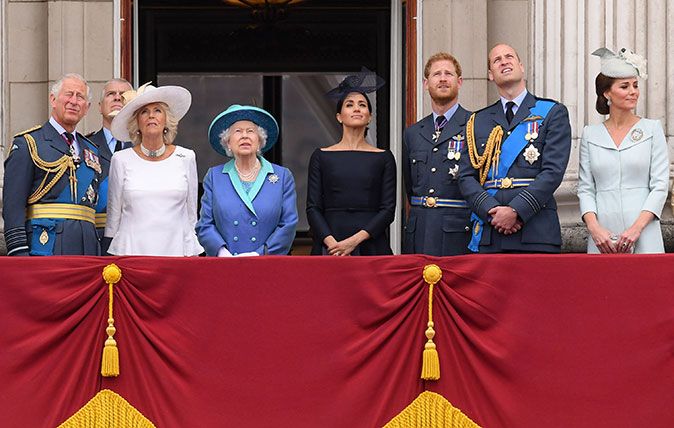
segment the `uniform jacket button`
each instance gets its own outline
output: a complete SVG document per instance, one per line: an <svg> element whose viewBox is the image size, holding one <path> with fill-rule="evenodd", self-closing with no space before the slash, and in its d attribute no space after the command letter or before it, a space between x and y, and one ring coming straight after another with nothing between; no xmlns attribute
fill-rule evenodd
<svg viewBox="0 0 674 428"><path fill-rule="evenodd" d="M238 242L238 238L239 240L238 236L234 236L233 239L235 242Z"/></svg>

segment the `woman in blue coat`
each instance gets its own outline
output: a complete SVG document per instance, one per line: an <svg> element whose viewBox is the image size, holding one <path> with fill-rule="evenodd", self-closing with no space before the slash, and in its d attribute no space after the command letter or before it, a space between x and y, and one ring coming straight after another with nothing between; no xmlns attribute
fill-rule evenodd
<svg viewBox="0 0 674 428"><path fill-rule="evenodd" d="M234 158L228 162L209 169L203 181L204 192L201 202L200 218L196 226L199 241L209 256L253 256L269 254L281 255L289 253L294 239L298 220L294 180L292 174L288 169L269 162L262 157L260 153L270 149L277 140L279 131L277 121L265 110L252 106L232 105L213 120L209 128L209 142L218 153Z"/></svg>

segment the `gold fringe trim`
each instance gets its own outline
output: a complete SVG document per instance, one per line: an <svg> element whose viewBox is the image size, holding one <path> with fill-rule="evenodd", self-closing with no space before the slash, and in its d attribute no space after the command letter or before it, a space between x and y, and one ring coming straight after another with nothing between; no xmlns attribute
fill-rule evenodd
<svg viewBox="0 0 674 428"><path fill-rule="evenodd" d="M110 264L105 267L103 271L103 278L108 285L109 303L109 313L108 324L106 331L108 337L105 342L102 357L101 373L103 377L115 377L120 374L119 359L119 353L116 340L113 337L116 332L114 324L113 312L114 286L122 277L122 273L120 268L114 264Z"/></svg>
<svg viewBox="0 0 674 428"><path fill-rule="evenodd" d="M99 392L84 406L57 428L156 428L154 424L130 404L121 396L110 390L105 389Z"/></svg>
<svg viewBox="0 0 674 428"><path fill-rule="evenodd" d="M441 395L430 391L424 391L409 405L400 413L385 425L384 428L481 428L477 424L455 407Z"/></svg>
<svg viewBox="0 0 674 428"><path fill-rule="evenodd" d="M434 286L442 277L442 270L435 264L425 265L423 272L424 281L429 284L428 311L428 323L425 333L427 340L424 348L422 364L421 379L428 380L438 380L440 377L440 369L439 358L436 346L433 340L435 335L434 324L432 316L433 292Z"/></svg>

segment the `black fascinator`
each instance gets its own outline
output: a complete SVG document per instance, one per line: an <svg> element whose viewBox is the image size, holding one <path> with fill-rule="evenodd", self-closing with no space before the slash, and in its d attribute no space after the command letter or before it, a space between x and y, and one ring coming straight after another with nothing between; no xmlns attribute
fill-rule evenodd
<svg viewBox="0 0 674 428"><path fill-rule="evenodd" d="M351 92L368 93L373 92L385 85L385 81L375 73L362 66L361 72L348 76L337 86L325 94L329 98L337 100L342 98Z"/></svg>

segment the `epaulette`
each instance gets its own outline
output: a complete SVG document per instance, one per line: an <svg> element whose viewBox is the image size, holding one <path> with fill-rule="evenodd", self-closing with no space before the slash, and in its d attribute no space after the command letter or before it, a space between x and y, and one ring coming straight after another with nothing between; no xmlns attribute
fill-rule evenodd
<svg viewBox="0 0 674 428"><path fill-rule="evenodd" d="M37 130L41 129L42 125L36 125L36 126L20 132L14 135L14 138L16 138L32 132Z"/></svg>
<svg viewBox="0 0 674 428"><path fill-rule="evenodd" d="M535 96L534 96L536 100L548 101L556 103L559 103L559 101L554 99L541 97Z"/></svg>

